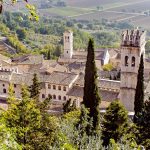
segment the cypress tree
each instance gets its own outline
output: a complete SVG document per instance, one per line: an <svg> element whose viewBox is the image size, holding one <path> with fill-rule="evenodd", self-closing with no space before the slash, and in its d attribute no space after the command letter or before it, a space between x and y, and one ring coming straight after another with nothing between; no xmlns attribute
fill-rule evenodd
<svg viewBox="0 0 150 150"><path fill-rule="evenodd" d="M144 106L141 114L139 115L141 116L138 116L136 123L139 129L140 134L137 136L139 136L138 139L138 144L144 145L146 149L150 150L148 149L150 149L150 133L149 135L150 131L150 97L149 100L147 100L144 104Z"/></svg>
<svg viewBox="0 0 150 150"><path fill-rule="evenodd" d="M87 109L88 107L89 109L89 115L93 120L93 129L96 131L98 131L100 122L99 113L100 115L99 107L99 103L100 105L101 99L99 94L99 90L97 84L97 79L98 75L97 74L97 70L95 62L94 44L94 43L93 39L90 39L88 45L88 50L87 59L85 71L84 86L84 90L83 103Z"/></svg>
<svg viewBox="0 0 150 150"><path fill-rule="evenodd" d="M128 115L127 111L123 105L117 100L115 101L113 101L109 106L106 111L105 115L104 116L104 120L102 124L103 128L102 133L102 137L104 146L108 146L110 141L110 139L114 139L116 143L117 142L118 142L124 134L126 134L128 127L127 129L128 125Z"/></svg>
<svg viewBox="0 0 150 150"><path fill-rule="evenodd" d="M138 116L142 111L144 102L144 68L143 53L141 56L139 68L138 72L137 83L135 96L134 107L135 114L134 117L134 121L135 123Z"/></svg>
<svg viewBox="0 0 150 150"><path fill-rule="evenodd" d="M47 59L50 60L51 58L51 52L52 51L48 50L47 55Z"/></svg>
<svg viewBox="0 0 150 150"><path fill-rule="evenodd" d="M31 93L30 97L36 100L37 100L37 103L39 101L40 89L40 84L37 77L37 75L35 72L32 82L33 80L33 83L30 87L30 95Z"/></svg>

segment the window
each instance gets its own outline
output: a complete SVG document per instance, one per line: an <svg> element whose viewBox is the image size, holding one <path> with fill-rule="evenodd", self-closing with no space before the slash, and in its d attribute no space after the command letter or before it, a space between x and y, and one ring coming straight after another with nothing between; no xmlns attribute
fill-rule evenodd
<svg viewBox="0 0 150 150"><path fill-rule="evenodd" d="M128 56L125 56L125 66L128 66Z"/></svg>
<svg viewBox="0 0 150 150"><path fill-rule="evenodd" d="M5 84L3 84L3 87L5 87Z"/></svg>
<svg viewBox="0 0 150 150"><path fill-rule="evenodd" d="M56 99L56 95L53 95L53 99Z"/></svg>
<svg viewBox="0 0 150 150"><path fill-rule="evenodd" d="M57 86L53 85L53 89L56 89L56 87Z"/></svg>
<svg viewBox="0 0 150 150"><path fill-rule="evenodd" d="M16 88L16 84L14 84L14 88Z"/></svg>
<svg viewBox="0 0 150 150"><path fill-rule="evenodd" d="M48 98L52 98L52 95L50 94L48 94Z"/></svg>
<svg viewBox="0 0 150 150"><path fill-rule="evenodd" d="M6 89L3 89L3 93L7 93Z"/></svg>
<svg viewBox="0 0 150 150"><path fill-rule="evenodd" d="M61 96L59 94L58 99L61 100Z"/></svg>
<svg viewBox="0 0 150 150"><path fill-rule="evenodd" d="M45 96L46 95L42 94L42 98L45 98Z"/></svg>
<svg viewBox="0 0 150 150"><path fill-rule="evenodd" d="M132 60L132 67L136 66L135 65L135 57L133 55Z"/></svg>
<svg viewBox="0 0 150 150"><path fill-rule="evenodd" d="M58 86L58 90L61 90L61 86Z"/></svg>
<svg viewBox="0 0 150 150"><path fill-rule="evenodd" d="M68 51L67 52L68 54Z"/></svg>
<svg viewBox="0 0 150 150"><path fill-rule="evenodd" d="M66 91L66 87L63 87L63 91Z"/></svg>
<svg viewBox="0 0 150 150"><path fill-rule="evenodd" d="M63 99L66 100L66 96L65 95Z"/></svg>
<svg viewBox="0 0 150 150"><path fill-rule="evenodd" d="M48 85L48 89L51 89L51 85L49 83Z"/></svg>

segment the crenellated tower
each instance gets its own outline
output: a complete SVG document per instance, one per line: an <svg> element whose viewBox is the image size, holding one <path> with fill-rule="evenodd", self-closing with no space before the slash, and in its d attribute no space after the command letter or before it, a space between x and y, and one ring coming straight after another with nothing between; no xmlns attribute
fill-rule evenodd
<svg viewBox="0 0 150 150"><path fill-rule="evenodd" d="M141 54L145 55L145 35L146 35L145 31L134 30L128 31L128 30L122 33L121 52L121 80L120 95L120 99L121 101L127 109L129 111L134 111L134 100L136 87L137 81L137 77L139 66Z"/></svg>
<svg viewBox="0 0 150 150"><path fill-rule="evenodd" d="M73 54L73 32L71 31L65 31L63 36L64 42L64 58L71 59Z"/></svg>

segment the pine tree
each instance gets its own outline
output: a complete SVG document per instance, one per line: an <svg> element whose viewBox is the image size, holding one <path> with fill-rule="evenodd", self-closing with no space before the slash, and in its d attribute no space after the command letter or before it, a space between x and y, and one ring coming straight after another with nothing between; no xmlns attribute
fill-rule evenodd
<svg viewBox="0 0 150 150"><path fill-rule="evenodd" d="M139 68L138 72L137 83L135 96L134 107L135 114L134 117L134 121L136 124L136 121L138 117L138 115L142 112L144 101L144 68L143 53L141 56Z"/></svg>
<svg viewBox="0 0 150 150"><path fill-rule="evenodd" d="M105 115L104 116L104 120L102 124L103 128L102 133L103 144L106 146L108 146L110 141L110 139L114 139L116 143L117 142L118 142L124 134L126 134L127 129L128 125L128 114L126 110L122 104L117 100L115 101L113 101L109 106L106 111Z"/></svg>
<svg viewBox="0 0 150 150"><path fill-rule="evenodd" d="M37 74L35 72L32 82L33 80L33 83L30 87L30 95L31 93L30 97L34 99L38 102L39 102L40 88L40 84L38 80Z"/></svg>
<svg viewBox="0 0 150 150"><path fill-rule="evenodd" d="M100 123L100 118L99 113L100 115L99 107L99 103L100 105L101 99L99 94L99 90L97 84L97 79L98 75L97 74L97 70L95 62L94 44L93 38L89 40L88 49L87 60L86 65L84 83L84 90L83 103L87 109L88 107L90 114L89 115L92 119L93 117L93 129L96 131L98 131Z"/></svg>

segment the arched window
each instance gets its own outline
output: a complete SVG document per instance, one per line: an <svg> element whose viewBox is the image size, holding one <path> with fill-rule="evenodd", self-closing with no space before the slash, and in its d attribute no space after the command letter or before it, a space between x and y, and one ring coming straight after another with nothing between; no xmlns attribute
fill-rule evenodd
<svg viewBox="0 0 150 150"><path fill-rule="evenodd" d="M51 84L48 84L48 89L51 89Z"/></svg>
<svg viewBox="0 0 150 150"><path fill-rule="evenodd" d="M58 86L58 90L61 90L61 86Z"/></svg>
<svg viewBox="0 0 150 150"><path fill-rule="evenodd" d="M128 66L128 56L125 56L125 66Z"/></svg>
<svg viewBox="0 0 150 150"><path fill-rule="evenodd" d="M66 87L64 85L63 90L64 91L66 91Z"/></svg>
<svg viewBox="0 0 150 150"><path fill-rule="evenodd" d="M42 98L45 98L45 94L42 94Z"/></svg>
<svg viewBox="0 0 150 150"><path fill-rule="evenodd" d="M56 95L53 95L53 99L56 99Z"/></svg>
<svg viewBox="0 0 150 150"><path fill-rule="evenodd" d="M3 89L3 93L7 93L6 89Z"/></svg>
<svg viewBox="0 0 150 150"><path fill-rule="evenodd" d="M53 85L53 89L56 89L56 87L57 86Z"/></svg>
<svg viewBox="0 0 150 150"><path fill-rule="evenodd" d="M65 95L63 99L66 100L66 96Z"/></svg>
<svg viewBox="0 0 150 150"><path fill-rule="evenodd" d="M61 96L59 94L58 99L61 100Z"/></svg>
<svg viewBox="0 0 150 150"><path fill-rule="evenodd" d="M136 66L135 65L135 57L133 55L132 60L132 67Z"/></svg>
<svg viewBox="0 0 150 150"><path fill-rule="evenodd" d="M50 94L48 94L48 98L52 98L52 95Z"/></svg>

